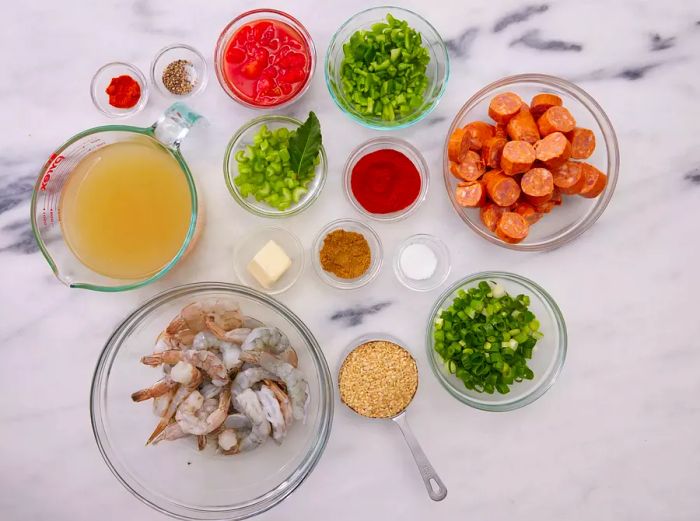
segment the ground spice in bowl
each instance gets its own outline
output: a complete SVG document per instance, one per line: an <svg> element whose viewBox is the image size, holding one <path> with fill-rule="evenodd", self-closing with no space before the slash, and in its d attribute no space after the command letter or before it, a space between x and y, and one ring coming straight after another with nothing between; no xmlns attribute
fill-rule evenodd
<svg viewBox="0 0 700 521"><path fill-rule="evenodd" d="M128 75L122 75L112 78L105 92L109 97L109 104L115 108L126 109L134 107L138 102L141 96L141 88L139 84L135 79Z"/></svg>
<svg viewBox="0 0 700 521"><path fill-rule="evenodd" d="M185 95L191 93L196 84L193 80L193 73L194 69L193 65L189 60L179 59L168 64L163 71L162 78L163 84L167 90L176 95Z"/></svg>
<svg viewBox="0 0 700 521"><path fill-rule="evenodd" d="M366 239L361 233L338 229L329 233L325 238L319 254L321 266L324 270L333 274L342 279L352 279L362 276L371 266L371 252L369 244Z"/></svg>

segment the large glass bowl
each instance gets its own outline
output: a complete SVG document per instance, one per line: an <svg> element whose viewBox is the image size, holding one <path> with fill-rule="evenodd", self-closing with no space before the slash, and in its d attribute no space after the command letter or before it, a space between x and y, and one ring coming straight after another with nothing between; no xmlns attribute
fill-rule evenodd
<svg viewBox="0 0 700 521"><path fill-rule="evenodd" d="M619 152L617 139L612 124L599 104L586 92L572 83L560 78L538 74L524 74L504 78L485 87L472 96L456 115L448 132L444 146L443 173L445 185L454 209L466 224L480 236L495 244L511 249L525 251L540 251L554 249L574 239L590 228L600 217L610 201L617 182L619 166ZM535 94L544 92L553 93L561 97L564 105L572 113L579 127L589 128L595 133L596 147L592 156L586 160L608 176L607 186L598 197L590 199L577 196L564 196L563 204L555 208L530 228L528 236L518 244L506 243L485 227L480 218L479 209L460 207L455 198L455 191L458 181L450 172L447 145L450 136L455 130L474 120L491 121L487 114L490 101L495 95L509 91L516 92L527 104Z"/></svg>
<svg viewBox="0 0 700 521"><path fill-rule="evenodd" d="M307 208L318 198L325 183L327 172L327 159L324 147L320 146L320 162L315 168L315 176L308 186L308 191L295 203L284 210L279 210L263 202L258 201L251 195L244 197L234 180L238 174L238 168L235 156L238 151L245 151L246 147L253 143L253 138L263 124L270 130L275 130L284 127L290 130L295 130L302 125L302 122L294 118L278 115L267 115L254 118L241 127L231 139L227 147L224 158L223 166L225 181L231 195L243 208L260 217L279 218L298 214Z"/></svg>
<svg viewBox="0 0 700 521"><path fill-rule="evenodd" d="M507 411L519 408L531 403L543 395L554 383L564 364L567 348L567 333L563 315L549 293L532 281L516 274L504 272L481 272L464 278L456 282L439 297L431 312L426 334L426 342L428 353L428 359L435 375L446 390L461 402L476 408L489 411ZM489 394L467 389L462 381L448 371L442 358L434 349L434 323L442 309L449 307L460 289L476 286L482 281L492 281L500 283L510 295L526 294L530 299L530 310L540 322L540 330L544 335L535 346L532 359L527 362L534 374L534 379L513 383L508 394Z"/></svg>
<svg viewBox="0 0 700 521"><path fill-rule="evenodd" d="M407 9L391 6L373 7L359 12L346 21L336 32L331 39L326 53L324 70L327 87L336 105L348 116L367 127L375 129L398 129L413 125L428 115L437 105L445 90L449 74L449 58L446 46L436 29L426 20L419 15ZM386 15L390 13L398 19L407 21L409 26L421 34L423 44L429 52L430 60L426 70L428 81L423 103L412 112L393 121L387 121L375 116L369 116L358 111L348 99L343 90L340 75L341 65L344 59L343 46L357 30L369 30L375 23L386 21Z"/></svg>
<svg viewBox="0 0 700 521"><path fill-rule="evenodd" d="M183 519L211 520L247 518L271 508L288 496L308 475L320 458L329 436L333 413L333 392L331 375L322 351L309 329L287 308L270 297L251 289L233 284L207 282L181 286L159 294L138 308L119 325L108 341L98 361L91 389L91 420L97 444L107 465L121 483L138 498L158 511ZM130 396L133 391L149 386L160 377L161 371L139 363L140 357L151 352L157 336L187 303L213 297L230 298L238 302L245 314L282 329L289 337L299 357L299 368L306 374L310 396L305 423L295 422L281 446L270 441L254 451L233 456L219 455L210 446L200 453L190 439L162 442L155 446L144 446L157 421L149 403L133 403Z"/></svg>

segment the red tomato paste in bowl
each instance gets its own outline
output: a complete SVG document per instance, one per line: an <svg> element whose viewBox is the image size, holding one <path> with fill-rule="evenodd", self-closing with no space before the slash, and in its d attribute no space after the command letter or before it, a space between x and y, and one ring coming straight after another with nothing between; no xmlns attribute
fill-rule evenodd
<svg viewBox="0 0 700 521"><path fill-rule="evenodd" d="M308 35L302 33L304 27L294 27L294 19L283 13L275 11L266 11L276 16L264 19L265 10L243 14L225 29L217 47L217 72L224 88L231 96L245 104L257 107L272 107L281 105L297 97L305 88L309 82L313 69L315 59ZM254 13L263 17L245 21L248 16ZM289 18L289 23L283 20L279 18ZM233 27L237 20L239 25Z"/></svg>

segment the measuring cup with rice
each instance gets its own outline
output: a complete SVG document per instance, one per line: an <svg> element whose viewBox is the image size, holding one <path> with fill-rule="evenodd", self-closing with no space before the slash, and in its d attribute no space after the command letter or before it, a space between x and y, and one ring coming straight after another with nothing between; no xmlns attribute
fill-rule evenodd
<svg viewBox="0 0 700 521"><path fill-rule="evenodd" d="M411 354L401 346L399 341L386 335L366 335L353 342L352 349L345 358L339 370L338 383L341 401L356 413L369 418L390 419L398 425L412 453L431 500L440 501L446 497L447 489L428 460L408 425L406 418L406 410L415 395L418 385L418 372L416 363Z"/></svg>

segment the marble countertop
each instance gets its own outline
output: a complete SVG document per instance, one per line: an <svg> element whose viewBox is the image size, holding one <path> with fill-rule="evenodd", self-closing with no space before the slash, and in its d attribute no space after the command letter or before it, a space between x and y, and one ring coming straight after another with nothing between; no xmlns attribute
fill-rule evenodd
<svg viewBox="0 0 700 521"><path fill-rule="evenodd" d="M344 410L336 410L331 438L319 465L297 491L259 519L441 519L700 520L700 331L697 298L700 287L700 150L697 135L700 112L700 6L693 1L653 2L644 1L450 2L400 2L426 16L449 43L452 72L444 99L426 121L395 134L419 145L431 168L432 184L427 200L414 216L397 224L376 224L388 255L409 234L430 231L450 243L453 267L448 283L477 270L509 270L537 281L553 295L566 317L569 334L568 360L556 385L533 405L501 415L468 408L451 397L431 375L423 343L425 323L439 290L419 295L400 286L388 264L370 286L351 293L324 286L309 266L295 287L279 296L313 331L333 368L347 342L363 333L382 330L400 337L414 352L423 378L410 412L413 429L450 492L441 504L429 501L408 451L394 426L365 423ZM168 1L72 2L13 2L3 7L3 64L0 170L0 516L4 520L165 519L128 494L104 464L93 439L88 408L89 386L98 354L114 326L141 301L171 286L200 280L236 281L230 254L244 230L269 223L248 214L231 200L221 176L221 157L232 132L256 114L229 101L212 74L206 91L190 104L210 121L182 145L206 205L207 221L201 242L182 266L157 283L132 292L109 294L67 289L56 280L34 243L28 220L30 194L37 172L54 147L76 132L108 121L93 108L87 89L94 70L110 60L130 61L146 71L156 50L175 41L190 43L211 57L218 33L231 18L256 3ZM501 249L475 236L454 213L442 185L440 164L444 137L454 113L478 88L505 75L538 71L574 80L600 102L616 128L622 154L620 180L608 209L594 227L572 243L552 252L527 254ZM282 222L309 246L322 224L338 217L358 217L341 192L341 169L348 154L359 142L376 135L344 117L329 98L319 66L308 94L287 112L300 117L312 108L322 121L330 175L320 199L306 212ZM287 2L283 6L309 27L321 59L332 32L359 7L335 0L327 2ZM154 91L146 109L128 123L149 125L168 104ZM332 318L347 309L358 311L354 320Z"/></svg>

